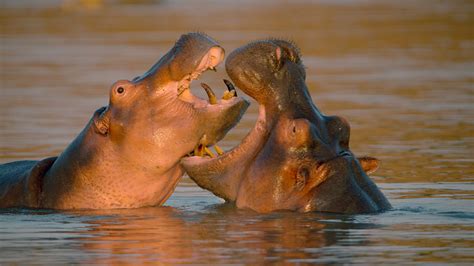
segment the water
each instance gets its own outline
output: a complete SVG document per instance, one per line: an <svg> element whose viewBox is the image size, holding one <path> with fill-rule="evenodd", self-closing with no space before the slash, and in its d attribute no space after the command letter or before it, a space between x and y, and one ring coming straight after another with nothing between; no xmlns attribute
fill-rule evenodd
<svg viewBox="0 0 474 266"><path fill-rule="evenodd" d="M150 262L218 264L305 263L350 263L373 264L388 263L474 264L474 29L474 4L468 1L267 1L234 3L230 1L137 1L79 1L21 1L5 0L0 10L1 42L0 161L43 158L59 154L83 127L96 109L107 103L109 85L119 79L130 79L142 73L170 48L180 34L195 30L204 31L219 41L228 52L250 41L271 36L293 39L300 47L307 70L307 81L316 104L324 113L345 116L352 125L351 146L355 154L375 156L383 161L381 167L372 177L391 201L394 209L383 214L366 215L302 214L283 212L261 215L222 204L221 200L184 178L165 207L130 210L61 212L46 210L9 209L0 211L0 263L124 263L133 264ZM238 144L255 122L257 110L254 102L240 124L220 143L227 149ZM216 73L206 74L201 78L222 95L224 87L221 81L226 75L222 68ZM195 88L194 93L205 95Z"/></svg>

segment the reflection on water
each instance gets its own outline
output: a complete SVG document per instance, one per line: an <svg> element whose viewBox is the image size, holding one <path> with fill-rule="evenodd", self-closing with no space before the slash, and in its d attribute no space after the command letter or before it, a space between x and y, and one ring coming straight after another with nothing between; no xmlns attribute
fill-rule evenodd
<svg viewBox="0 0 474 266"><path fill-rule="evenodd" d="M0 10L1 40L0 161L43 158L60 153L86 123L96 108L107 104L108 87L116 80L133 77L142 73L162 55L183 32L202 30L219 40L228 52L252 40L271 36L292 38L300 47L307 70L307 81L316 104L326 113L345 116L352 124L351 147L359 155L371 155L382 159L382 167L373 177L392 202L394 210L382 214L346 216L321 214L278 213L261 215L223 205L219 199L195 186L188 178L183 179L165 208L87 212L63 212L20 210L5 210L0 213L0 262L88 263L149 262L184 263L188 262L215 263L313 262L320 263L437 263L474 262L474 184L474 73L474 4L468 1L291 1L243 1L161 1L75 0L20 1L6 0ZM241 122L221 143L226 149L237 145L255 122L257 110L254 102ZM222 95L225 73L222 68L216 73L205 74L202 79ZM205 95L201 90L192 90L195 94Z"/></svg>
<svg viewBox="0 0 474 266"><path fill-rule="evenodd" d="M259 264L271 262L352 263L402 263L410 261L440 262L449 261L467 262L472 260L473 227L472 222L474 215L466 207L458 212L429 207L431 199L419 199L410 201L394 200L396 207L393 211L376 215L343 215L312 213L305 214L286 212L259 214L244 210L237 210L232 206L207 202L210 196L206 193L196 193L189 199L186 190L174 194L170 207L134 209L130 210L55 212L47 211L9 210L0 212L0 230L2 241L0 245L5 262L21 261L27 264L38 261L64 263L103 263L107 264L144 262L183 263L197 262L216 263L238 263ZM471 184L468 188L472 194L474 188ZM18 251L25 255L18 259ZM183 203L190 205L183 208Z"/></svg>

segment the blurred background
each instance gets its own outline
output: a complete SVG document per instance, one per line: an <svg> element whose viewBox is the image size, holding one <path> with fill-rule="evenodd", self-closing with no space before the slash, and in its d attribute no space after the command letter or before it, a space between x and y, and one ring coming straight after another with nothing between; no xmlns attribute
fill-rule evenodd
<svg viewBox="0 0 474 266"><path fill-rule="evenodd" d="M408 0L387 1L383 0L251 1L133 0L2 0L0 12L1 37L0 118L0 162L24 159L38 159L59 154L83 128L96 109L107 104L109 86L118 79L130 79L145 72L171 47L181 34L192 31L202 31L213 37L229 52L236 48L256 39L275 37L293 40L300 47L307 70L307 83L314 101L324 114L345 116L351 124L351 148L358 155L370 155L381 159L382 165L373 177L394 204L395 211L369 220L387 226L393 235L384 233L366 236L383 246L402 246L408 248L397 253L402 262L412 261L415 255L433 262L472 261L474 204L474 85L474 1ZM201 195L201 206L220 201L201 190L185 177L168 205L191 210L197 196ZM236 145L254 125L258 106L254 102L240 123L221 143L226 150ZM216 73L206 73L200 78L222 96L225 87L221 80L227 77L222 65ZM406 229L402 224L419 224L408 231L414 238L410 243L403 243ZM197 82L193 82L193 94L204 95ZM418 254L409 253L416 247L428 248ZM426 240L426 234L438 233L437 238ZM440 222L432 227L424 223L434 220ZM460 247L440 250L436 248L450 246Z"/></svg>

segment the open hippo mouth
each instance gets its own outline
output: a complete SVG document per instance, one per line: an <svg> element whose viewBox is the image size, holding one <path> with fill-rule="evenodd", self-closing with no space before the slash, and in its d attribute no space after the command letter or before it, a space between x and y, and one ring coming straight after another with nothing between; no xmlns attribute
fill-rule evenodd
<svg viewBox="0 0 474 266"><path fill-rule="evenodd" d="M184 88L178 89L178 96L181 100L193 103L195 109L204 108L213 109L217 112L221 109L225 108L228 106L237 104L241 99L237 98L237 93L232 83L228 80L224 79L224 82L227 87L227 91L225 91L221 99L217 99L215 94L211 87L205 83L200 84L205 91L208 97L208 100L203 99L191 93L189 86ZM213 153L211 149L213 145L213 147L218 156L223 155L224 153L223 149L218 146L215 141L211 141L205 134L199 141L196 145L193 151L188 154L187 157L203 158L215 158L216 154ZM244 100L246 105L248 102Z"/></svg>
<svg viewBox="0 0 474 266"><path fill-rule="evenodd" d="M183 102L191 104L193 109L215 113L219 113L223 110L230 109L231 106L242 105L248 106L248 102L242 98L238 98L236 90L232 82L226 79L223 80L227 88L222 97L219 99L211 87L205 83L201 82L200 86L205 92L208 98L204 99L192 93L192 89L191 86L194 81L198 81L200 77L204 72L211 71L217 72L217 67L224 59L224 50L218 46L210 49L208 53L204 56L195 71L188 74L180 81L176 83L171 83L169 89L176 92L177 98ZM217 157L211 149L213 147L217 155L221 155L225 152L215 143L222 138L221 137L215 138L211 137L210 134L205 134L196 145L193 151L192 151L186 156L192 156L212 158Z"/></svg>

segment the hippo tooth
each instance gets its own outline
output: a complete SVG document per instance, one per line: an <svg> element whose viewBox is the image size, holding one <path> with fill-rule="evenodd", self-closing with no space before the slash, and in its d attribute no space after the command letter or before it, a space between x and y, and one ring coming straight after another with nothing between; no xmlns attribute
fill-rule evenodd
<svg viewBox="0 0 474 266"><path fill-rule="evenodd" d="M227 100L232 99L230 98L236 97L236 91L234 90L230 91L226 91L223 96L222 99Z"/></svg>
<svg viewBox="0 0 474 266"><path fill-rule="evenodd" d="M224 152L219 146L215 145L214 144L214 148L218 155L222 155Z"/></svg>
<svg viewBox="0 0 474 266"><path fill-rule="evenodd" d="M202 147L205 147L201 144L199 144L195 147L194 152L194 156L204 157L202 156L204 156L204 152L206 150Z"/></svg>
<svg viewBox="0 0 474 266"><path fill-rule="evenodd" d="M223 80L226 85L229 92L232 92L233 91L235 95L235 97L237 97L237 93L235 87L232 83L232 82L226 79L223 79Z"/></svg>
<svg viewBox="0 0 474 266"><path fill-rule="evenodd" d="M228 91L236 90L235 89L235 88L231 81L227 80L228 79L223 79L224 82L227 87Z"/></svg>
<svg viewBox="0 0 474 266"><path fill-rule="evenodd" d="M213 66L209 67L209 70L211 70L215 72L217 72L217 68L215 67L211 67Z"/></svg>
<svg viewBox="0 0 474 266"><path fill-rule="evenodd" d="M212 90L207 84L203 83L201 83L201 87L205 90L207 94L209 99L209 103L212 105L216 104L217 103L217 99L214 92Z"/></svg>
<svg viewBox="0 0 474 266"><path fill-rule="evenodd" d="M208 155L212 158L216 157L215 156L211 150L207 147L204 147L204 150L207 155Z"/></svg>

